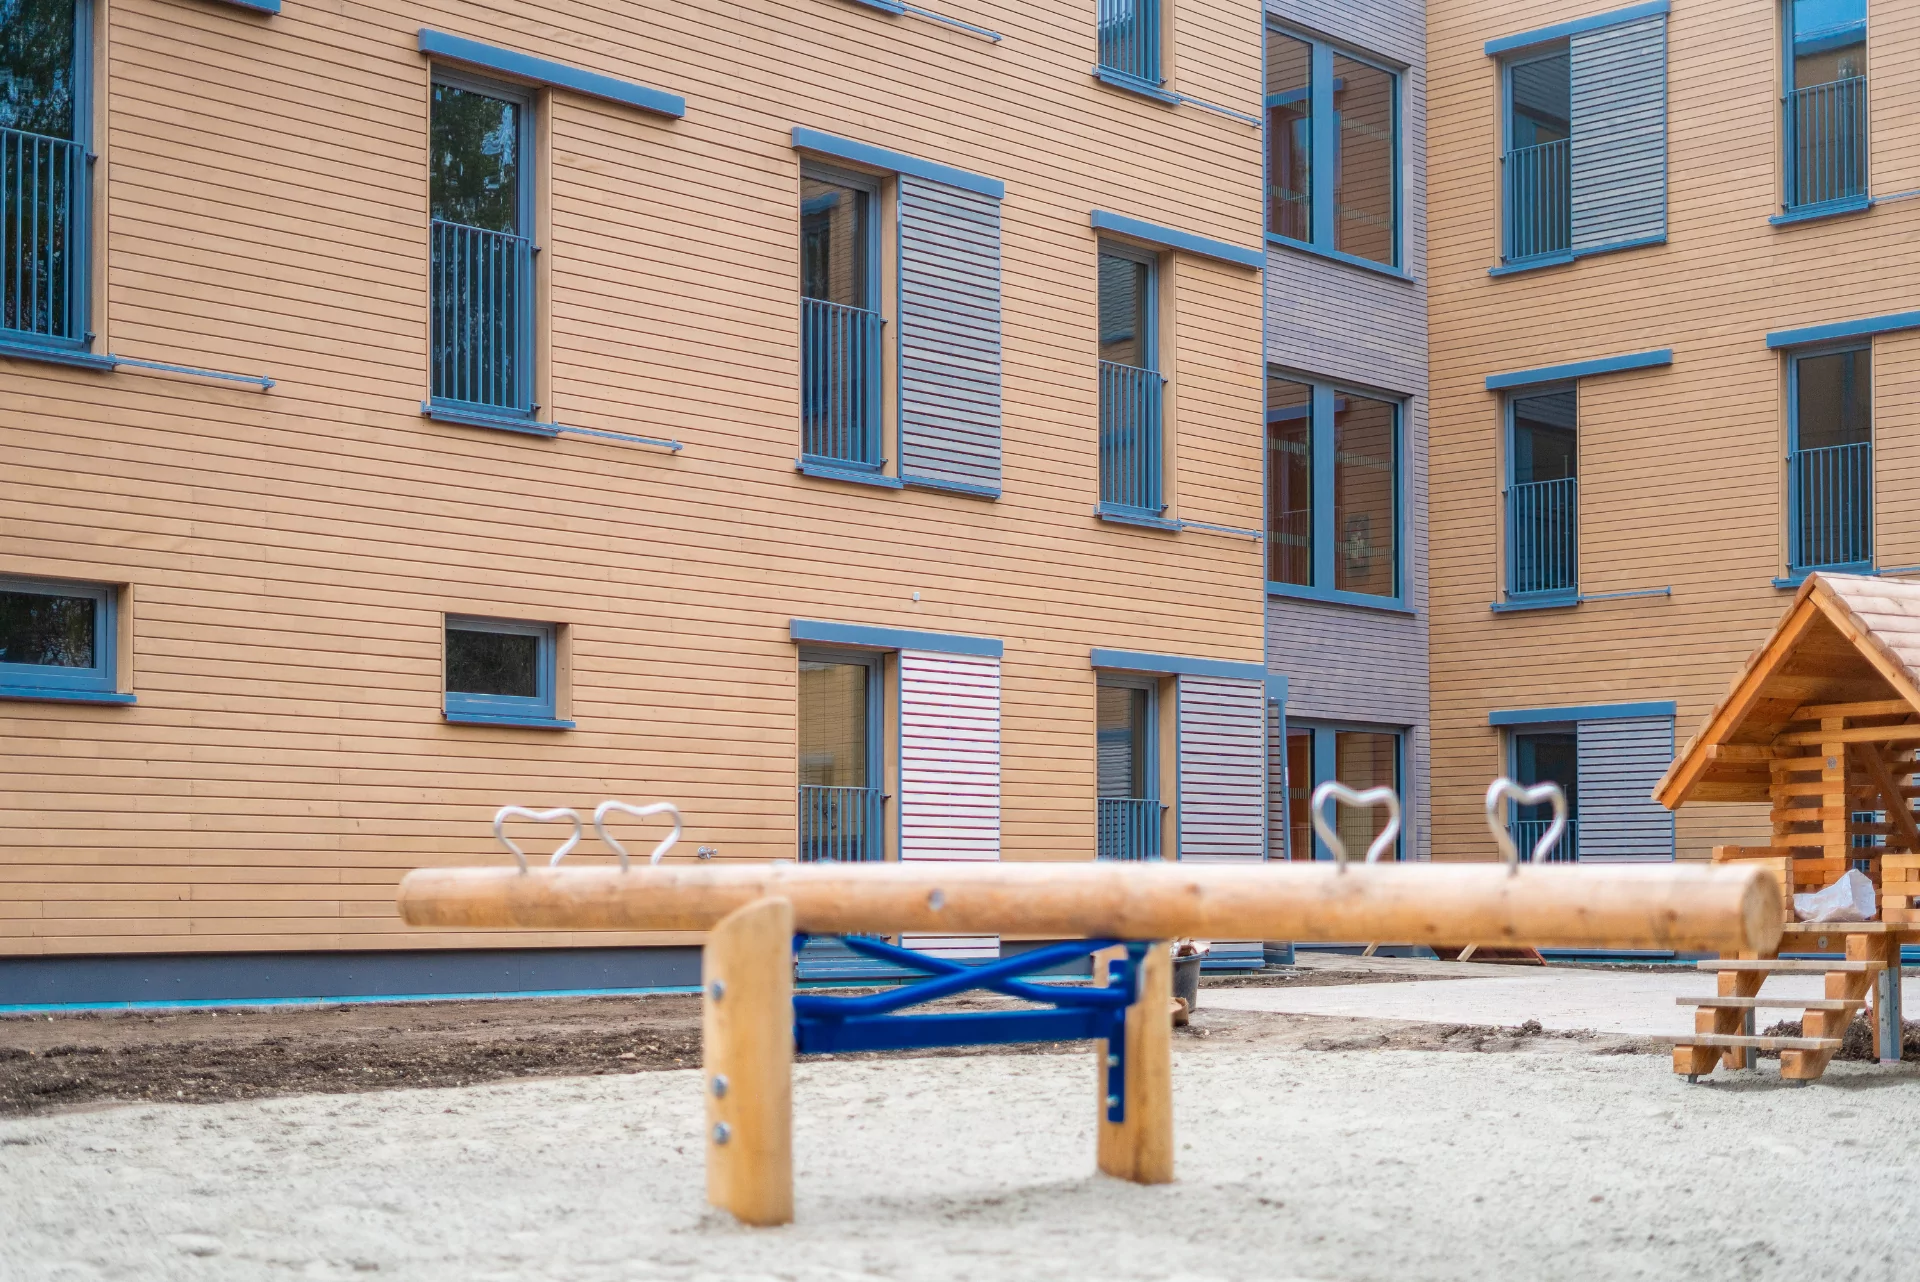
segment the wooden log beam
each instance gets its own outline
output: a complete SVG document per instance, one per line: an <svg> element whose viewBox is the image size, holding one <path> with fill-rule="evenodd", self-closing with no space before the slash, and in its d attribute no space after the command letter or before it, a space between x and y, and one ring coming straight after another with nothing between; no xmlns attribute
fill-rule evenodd
<svg viewBox="0 0 1920 1282"><path fill-rule="evenodd" d="M1324 941L1388 939L1415 944L1589 947L1765 952L1777 944L1784 913L1778 887L1757 869L1726 865L1524 866L1512 873L1505 864L1391 864L1340 868L1325 862L1259 864L945 863L700 865L535 868L489 867L418 869L404 877L397 897L408 925L478 929L705 931L728 913L757 899L776 896L792 902L795 930L821 933L910 932L1147 940L1187 937Z"/></svg>
<svg viewBox="0 0 1920 1282"><path fill-rule="evenodd" d="M1879 788L1883 808L1896 831L1900 845L1911 851L1920 850L1920 830L1888 766L1876 747L1870 743L1853 746L1851 751L1862 763Z"/></svg>
<svg viewBox="0 0 1920 1282"><path fill-rule="evenodd" d="M1920 741L1920 724L1809 730L1784 733L1775 739L1776 746L1909 742Z"/></svg>
<svg viewBox="0 0 1920 1282"><path fill-rule="evenodd" d="M1904 699L1883 699L1848 703L1805 705L1794 710L1788 719L1792 721L1818 721L1830 718L1849 718L1912 715L1917 710Z"/></svg>

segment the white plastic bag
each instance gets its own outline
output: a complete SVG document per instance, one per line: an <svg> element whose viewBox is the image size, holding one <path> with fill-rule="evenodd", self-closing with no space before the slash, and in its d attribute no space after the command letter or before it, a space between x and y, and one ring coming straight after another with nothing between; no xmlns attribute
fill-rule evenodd
<svg viewBox="0 0 1920 1282"><path fill-rule="evenodd" d="M1856 869L1851 869L1833 885L1817 892L1793 895L1794 909L1800 921L1810 923L1845 922L1862 922L1872 920L1876 907L1872 881Z"/></svg>

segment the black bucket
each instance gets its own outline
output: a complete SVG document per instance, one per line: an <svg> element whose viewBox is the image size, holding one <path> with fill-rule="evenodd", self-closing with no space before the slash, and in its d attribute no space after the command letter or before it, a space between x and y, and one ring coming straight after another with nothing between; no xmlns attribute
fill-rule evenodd
<svg viewBox="0 0 1920 1282"><path fill-rule="evenodd" d="M1191 957L1177 958L1173 961L1172 996L1177 999L1184 998L1190 1013L1196 1009L1202 956L1196 955Z"/></svg>

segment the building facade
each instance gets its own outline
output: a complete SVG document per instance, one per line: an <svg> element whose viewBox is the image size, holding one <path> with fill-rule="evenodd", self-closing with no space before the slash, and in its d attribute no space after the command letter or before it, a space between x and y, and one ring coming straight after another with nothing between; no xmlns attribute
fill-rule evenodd
<svg viewBox="0 0 1920 1282"><path fill-rule="evenodd" d="M1706 857L1714 843L1764 843L1768 814L1758 806L1692 806L1675 819L1650 799L1654 781L1782 610L1787 593L1815 568L1899 576L1920 565L1920 532L1898 498L1920 445L1908 426L1920 353L1920 266L1910 253L1920 226L1920 151L1905 124L1920 94L1920 9L1878 0L1657 0L1619 9L1567 0L1434 3L1429 10L1432 112L1433 700L1436 858L1490 855L1478 798L1494 772L1562 782L1575 799L1576 831L1562 851L1585 860ZM1529 839L1546 816L1513 816Z"/></svg>
<svg viewBox="0 0 1920 1282"><path fill-rule="evenodd" d="M1353 195L1358 242L1331 255L1262 244L1261 33L1235 5L1116 0L1050 7L952 0L933 15L874 0L700 7L313 6L302 0L8 0L0 141L0 461L0 970L18 1000L177 998L304 966L301 993L681 983L689 938L409 933L391 904L396 878L416 865L505 858L487 828L494 809L673 799L687 817L680 858L1265 858L1284 677L1297 672L1303 718L1405 736L1393 768L1411 773L1425 710L1408 659L1425 585L1415 549L1424 384L1410 349L1314 348L1320 291L1357 290L1399 317L1420 288L1416 130L1399 127L1389 187ZM1303 592L1273 594L1262 560L1262 307L1268 361L1307 381L1330 416L1365 394L1358 479L1338 480L1328 444L1313 486L1348 485L1346 529L1324 518ZM1403 15L1388 48L1366 47L1370 120L1415 118L1419 25ZM568 966L569 948L679 945L679 969ZM1397 676L1353 675L1348 615L1390 639ZM1354 20L1298 13L1322 68ZM547 830L509 830L537 858ZM993 941L921 941L967 955Z"/></svg>

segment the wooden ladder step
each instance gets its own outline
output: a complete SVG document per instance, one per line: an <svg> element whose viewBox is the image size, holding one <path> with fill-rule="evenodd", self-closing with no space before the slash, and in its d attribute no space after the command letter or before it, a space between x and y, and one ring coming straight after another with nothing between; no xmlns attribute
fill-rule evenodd
<svg viewBox="0 0 1920 1282"><path fill-rule="evenodd" d="M1803 960L1741 960L1700 961L1696 963L1698 970L1713 973L1738 972L1830 974L1835 973L1867 973L1885 969L1886 963L1882 961L1837 960L1833 961Z"/></svg>
<svg viewBox="0 0 1920 1282"><path fill-rule="evenodd" d="M1843 1044L1840 1038L1825 1038L1781 1036L1750 1036L1731 1034L1693 1034L1667 1038L1677 1046L1691 1046L1717 1048L1742 1048L1771 1050L1838 1051Z"/></svg>
<svg viewBox="0 0 1920 1282"><path fill-rule="evenodd" d="M1862 1007L1867 999L1811 999L1793 1000L1784 998L1713 996L1709 997L1677 997L1676 1005L1716 1009L1752 1010L1767 1009L1798 1009L1803 1010L1841 1012Z"/></svg>

